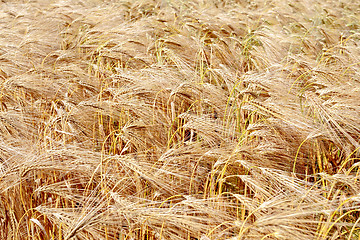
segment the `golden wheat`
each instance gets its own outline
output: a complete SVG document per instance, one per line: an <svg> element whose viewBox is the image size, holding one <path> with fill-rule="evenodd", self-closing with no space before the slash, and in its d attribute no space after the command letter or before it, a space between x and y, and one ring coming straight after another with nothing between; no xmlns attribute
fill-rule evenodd
<svg viewBox="0 0 360 240"><path fill-rule="evenodd" d="M200 240L219 239L360 239L360 189L359 185L360 129L360 4L355 0L244 1L118 0L31 0L7 0L0 3L0 239L143 239L196 239Z"/></svg>

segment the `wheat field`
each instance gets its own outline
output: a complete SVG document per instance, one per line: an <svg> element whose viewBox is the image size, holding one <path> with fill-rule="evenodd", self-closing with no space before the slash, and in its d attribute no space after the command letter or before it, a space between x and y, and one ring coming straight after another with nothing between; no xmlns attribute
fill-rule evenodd
<svg viewBox="0 0 360 240"><path fill-rule="evenodd" d="M287 239L291 240L360 239L360 2L356 0L190 0L1 0L0 8L0 239L107 240L208 240L223 239L238 240Z"/></svg>

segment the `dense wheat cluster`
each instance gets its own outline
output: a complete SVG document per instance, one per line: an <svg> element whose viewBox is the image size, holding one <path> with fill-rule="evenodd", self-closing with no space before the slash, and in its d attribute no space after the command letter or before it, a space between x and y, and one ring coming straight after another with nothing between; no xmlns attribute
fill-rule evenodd
<svg viewBox="0 0 360 240"><path fill-rule="evenodd" d="M356 0L251 0L191 0L108 0L2 0L0 7L0 239L9 240L25 239L134 240L287 239L291 240L360 239L360 3Z"/></svg>

